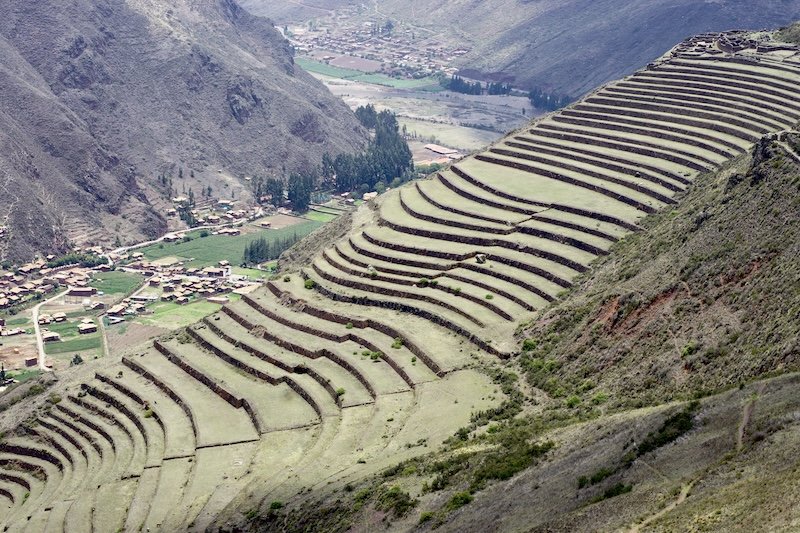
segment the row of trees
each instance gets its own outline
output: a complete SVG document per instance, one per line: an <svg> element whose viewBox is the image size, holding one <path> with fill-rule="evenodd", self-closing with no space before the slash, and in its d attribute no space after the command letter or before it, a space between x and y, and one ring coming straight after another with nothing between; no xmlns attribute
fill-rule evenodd
<svg viewBox="0 0 800 533"><path fill-rule="evenodd" d="M299 241L299 235L295 232L292 236L281 239L276 239L273 241L267 240L264 236L252 241L245 247L242 264L243 266L260 264L266 261L278 258L282 253L293 245Z"/></svg>
<svg viewBox="0 0 800 533"><path fill-rule="evenodd" d="M319 177L319 169L312 169L305 172L291 174L286 182L277 178L265 178L257 177L252 180L253 194L259 199L265 199L270 204L276 207L281 206L287 198L292 204L293 209L298 212L306 211L311 201L311 197Z"/></svg>
<svg viewBox="0 0 800 533"><path fill-rule="evenodd" d="M496 82L492 82L487 84L486 89L488 95L507 95L511 93L512 89L511 84L507 83Z"/></svg>
<svg viewBox="0 0 800 533"><path fill-rule="evenodd" d="M483 91L483 85L479 82L470 82L457 75L452 75L450 79L446 81L443 85L446 89L464 94L477 95L481 95Z"/></svg>
<svg viewBox="0 0 800 533"><path fill-rule="evenodd" d="M537 109L548 111L553 111L566 106L571 100L568 96L545 92L540 88L535 88L529 91L529 99L532 105Z"/></svg>

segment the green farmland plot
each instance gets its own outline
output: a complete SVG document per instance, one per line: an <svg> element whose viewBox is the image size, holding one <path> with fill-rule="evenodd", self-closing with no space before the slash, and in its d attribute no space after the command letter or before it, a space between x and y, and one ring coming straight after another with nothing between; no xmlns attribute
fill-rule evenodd
<svg viewBox="0 0 800 533"><path fill-rule="evenodd" d="M156 260L164 257L175 256L186 259L192 259L186 264L191 267L201 267L214 265L224 259L237 266L242 262L245 247L252 241L263 237L272 243L287 238L292 238L295 233L300 237L307 235L322 225L321 221L309 220L289 227L278 229L265 229L237 236L213 235L201 237L196 232L192 239L186 242L154 244L140 250L148 260Z"/></svg>
<svg viewBox="0 0 800 533"><path fill-rule="evenodd" d="M310 220L321 222L325 223L335 219L338 215L329 212L315 211L309 211L305 216Z"/></svg>
<svg viewBox="0 0 800 533"><path fill-rule="evenodd" d="M219 310L223 306L204 300L200 300L185 305L181 305L173 302L159 302L152 305L148 308L152 311L152 314L140 316L135 321L147 325L170 329L175 329L183 327L198 321L207 316Z"/></svg>
<svg viewBox="0 0 800 533"><path fill-rule="evenodd" d="M102 340L99 333L84 335L74 339L60 342L49 343L45 344L45 351L48 355L53 354L73 353L102 348Z"/></svg>
<svg viewBox="0 0 800 533"><path fill-rule="evenodd" d="M331 77L390 87L398 89L408 89L438 91L444 90L439 84L437 78L429 77L418 79L407 79L395 78L382 74L366 73L356 70L337 67L323 63L304 58L296 58L296 63L306 71Z"/></svg>
<svg viewBox="0 0 800 533"><path fill-rule="evenodd" d="M310 72L332 77L344 79L351 79L365 74L360 71L332 66L327 64L304 58L296 58L295 63L305 70Z"/></svg>
<svg viewBox="0 0 800 533"><path fill-rule="evenodd" d="M106 294L112 295L121 294L128 294L141 284L142 278L140 275L126 272L116 271L98 273L93 275L93 279L91 285Z"/></svg>

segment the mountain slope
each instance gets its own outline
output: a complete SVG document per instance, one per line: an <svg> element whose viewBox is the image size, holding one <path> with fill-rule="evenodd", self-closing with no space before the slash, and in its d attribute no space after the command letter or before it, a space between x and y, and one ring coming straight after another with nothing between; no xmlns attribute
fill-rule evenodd
<svg viewBox="0 0 800 533"><path fill-rule="evenodd" d="M76 225L103 228L98 238L111 242L116 236L127 241L164 232L162 216L166 191L155 190L155 176L164 172L176 177L181 167L187 175L173 186L186 189L210 185L220 194L248 195L240 179L253 174L277 174L318 164L323 151L337 152L358 150L366 136L346 106L303 71L295 68L290 47L267 21L250 16L231 0L213 0L170 2L130 0L93 2L76 0L65 3L42 2L30 3L3 2L0 26L4 96L0 119L9 135L1 164L11 193L21 200L0 206L0 216L8 216L7 256L19 258L44 249L62 248L68 237L76 237ZM58 199L58 209L48 208L41 188ZM48 220L43 229L33 226L32 220Z"/></svg>
<svg viewBox="0 0 800 533"><path fill-rule="evenodd" d="M498 0L486 1L464 0L387 0L365 9L365 16L388 18L408 24L413 32L418 26L431 31L430 40L471 48L471 52L457 60L464 73L471 76L510 81L522 88L540 87L548 91L577 97L606 82L628 74L659 56L667 49L691 35L705 32L749 28L774 27L800 19L800 0L770 0L759 2L757 10L747 0L674 0L667 2L656 0ZM244 0L243 5L254 13L278 19L303 17L312 18L325 14L315 10L299 10L298 3L288 1ZM299 4L316 7L339 7L343 2L324 2L318 0Z"/></svg>
<svg viewBox="0 0 800 533"><path fill-rule="evenodd" d="M795 133L800 113L800 63L764 34L730 33L691 38L633 76L613 83L427 178L403 185L364 204L290 257L285 271L196 324L64 372L49 392L14 406L0 405L0 520L11 529L51 524L56 531L102 530L321 531L448 528L454 530L616 528L650 515L695 484L709 497L724 482L737 494L728 463L749 453L768 467L773 449L797 450L795 377L748 384L773 372L797 371L797 234L798 140ZM781 483L791 484L792 470L783 469ZM674 289L673 307L660 295ZM706 475L720 465L721 479Z"/></svg>

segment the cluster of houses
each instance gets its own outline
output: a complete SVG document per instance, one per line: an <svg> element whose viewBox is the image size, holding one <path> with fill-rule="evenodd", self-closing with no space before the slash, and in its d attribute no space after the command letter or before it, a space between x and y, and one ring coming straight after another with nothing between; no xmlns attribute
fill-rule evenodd
<svg viewBox="0 0 800 533"><path fill-rule="evenodd" d="M0 317L0 336L4 337L20 335L25 333L24 329L17 327L15 328L7 327L5 318Z"/></svg>
<svg viewBox="0 0 800 533"><path fill-rule="evenodd" d="M91 270L106 270L110 268L107 264L91 269L73 266L48 268L45 260L38 260L21 266L14 272L6 272L0 273L0 310L9 308L24 304L35 298L52 292L60 286L69 286L77 289L89 287Z"/></svg>
<svg viewBox="0 0 800 533"><path fill-rule="evenodd" d="M95 333L98 331L98 325L92 318L84 317L78 325L77 330L80 335ZM38 321L40 325L48 325L52 323L61 323L66 322L67 318L66 314L62 312L58 312L51 315L44 314L39 317ZM57 342L61 340L60 334L43 327L41 330L42 341L46 343L53 342Z"/></svg>
<svg viewBox="0 0 800 533"><path fill-rule="evenodd" d="M263 207L255 206L248 209L233 209L235 203L230 200L213 200L209 199L193 205L187 196L178 196L171 199L175 207L167 211L167 216L177 216L180 210L189 209L194 221L194 226L203 226L242 223L256 219L264 216Z"/></svg>
<svg viewBox="0 0 800 533"><path fill-rule="evenodd" d="M147 278L147 284L151 290L136 294L109 308L106 313L111 324L123 320L126 315L134 315L146 312L148 303L158 300L186 304L196 298L202 298L215 303L227 303L226 293L247 289L259 283L248 280L247 276L237 276L232 273L231 266L228 261L220 261L217 267L194 268L179 264L166 266L154 264L144 259L128 264L125 268L139 273ZM160 297L154 294L160 292Z"/></svg>
<svg viewBox="0 0 800 533"><path fill-rule="evenodd" d="M383 65L380 71L395 76L407 76L419 78L440 73L448 75L455 74L459 69L452 67L453 62L470 51L466 48L451 48L427 39L423 42L419 42L429 35L417 35L413 30L395 28L388 30L385 25L385 21L363 21L355 11L351 12L345 7L336 17L320 20L314 29L294 28L290 39L298 53L312 55L327 62L337 57L333 55L319 55L329 53L375 60Z"/></svg>

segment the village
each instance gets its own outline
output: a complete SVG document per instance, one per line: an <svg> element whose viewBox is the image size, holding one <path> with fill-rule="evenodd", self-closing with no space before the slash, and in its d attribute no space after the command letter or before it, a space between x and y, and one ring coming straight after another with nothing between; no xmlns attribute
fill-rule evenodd
<svg viewBox="0 0 800 533"><path fill-rule="evenodd" d="M176 197L171 215L188 208L193 220L193 227L175 230L156 240L112 250L99 246L77 247L64 257L51 255L20 265L5 264L0 273L0 361L8 372L7 386L17 377L27 378L40 371L48 371L80 363L88 358L102 357L109 353L109 336L124 337L126 330L138 331L149 325L148 335L160 334L162 330L152 326L161 322L190 321L200 313L210 312L255 289L271 271L258 265L242 268L242 249L255 238L271 238L276 244L292 242L342 213L340 208L317 206L304 217L293 215L288 209L257 205L235 210L232 202L220 200L201 207L190 206L184 198ZM342 209L352 205L346 198L338 202Z"/></svg>
<svg viewBox="0 0 800 533"><path fill-rule="evenodd" d="M338 67L358 70L364 72L379 72L393 77L417 79L439 75L453 75L459 70L451 65L459 57L471 51L463 47L453 48L431 39L430 31L420 28L396 27L394 21L371 12L365 19L362 6L349 6L337 11L334 15L313 21L304 26L295 26L284 28L284 32L299 54Z"/></svg>

